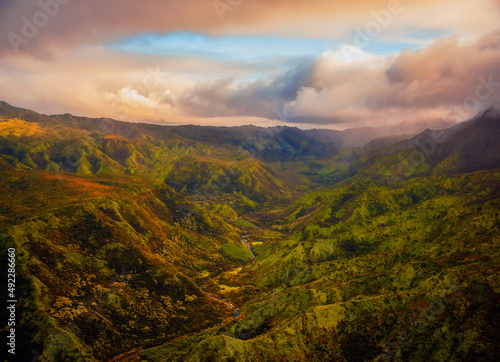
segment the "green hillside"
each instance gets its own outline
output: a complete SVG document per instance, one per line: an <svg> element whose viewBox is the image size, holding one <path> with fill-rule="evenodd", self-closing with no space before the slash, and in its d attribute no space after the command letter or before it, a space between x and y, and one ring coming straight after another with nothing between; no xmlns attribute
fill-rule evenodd
<svg viewBox="0 0 500 362"><path fill-rule="evenodd" d="M318 361L331 360L360 361L398 357L402 360L489 360L500 353L497 336L500 326L497 310L500 293L500 248L499 243L500 173L496 171L458 176L448 176L411 180L393 189L368 183L305 196L285 211L278 225L291 230L283 239L274 240L271 252L258 257L257 263L244 269L245 275L237 278L252 281L254 297L247 301L243 310L245 318L208 332L141 352L142 358L152 361L187 360L191 361L256 360ZM230 279L223 284L239 283Z"/></svg>
<svg viewBox="0 0 500 362"><path fill-rule="evenodd" d="M18 171L41 170L76 173L83 175L124 174L146 174L164 180L178 191L186 195L201 194L211 199L221 194L240 194L254 202L263 203L287 197L280 182L268 167L255 159L252 155L242 147L228 145L223 147L209 142L188 140L177 135L168 127L125 123L120 121L78 118L67 115L49 117L5 105L0 110L0 170L14 170Z"/></svg>
<svg viewBox="0 0 500 362"><path fill-rule="evenodd" d="M85 355L101 359L145 343L156 343L215 324L230 313L205 295L197 286L207 276L237 266L219 250L226 245L240 245L239 231L217 215L193 205L162 183L146 177L116 176L89 177L45 172L0 172L0 187L2 191L0 228L4 236L2 244L2 257L10 246L16 248L18 260L18 289L23 291L20 328L31 331L24 337L32 339L23 343L29 353L31 344L39 350L50 348L45 354L56 356L55 360L77 360ZM58 343L67 343L67 347L61 348Z"/></svg>
<svg viewBox="0 0 500 362"><path fill-rule="evenodd" d="M7 265L7 248L16 248L17 260L16 280L19 360L60 361L212 361L386 361L391 360L494 361L499 355L500 249L500 116L494 109L447 130L369 140L363 130L344 132L302 131L296 128L161 126L62 115L47 116L1 103L0 108L0 245L3 265ZM7 281L7 271L4 267L1 278ZM363 138L363 144L354 144L357 137ZM5 307L0 314L7 319ZM9 331L3 326L2 337Z"/></svg>

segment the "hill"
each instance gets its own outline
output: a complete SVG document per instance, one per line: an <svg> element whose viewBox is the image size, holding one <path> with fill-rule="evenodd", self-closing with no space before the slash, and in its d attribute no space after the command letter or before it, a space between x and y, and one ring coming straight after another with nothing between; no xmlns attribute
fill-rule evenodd
<svg viewBox="0 0 500 362"><path fill-rule="evenodd" d="M18 259L17 288L21 293L20 319L19 328L24 331L18 346L22 356L29 357L33 348L40 351L50 349L56 360L103 359L144 343L152 343L201 329L219 321L230 313L204 294L197 285L209 277L236 265L219 250L227 244L242 248L239 229L228 224L218 215L193 205L161 182L142 176L83 176L42 171L32 172L17 172L0 172L0 187L2 191L0 229L3 236L2 247L2 259L8 247L15 247ZM6 270L2 270L2 277L6 277ZM64 349L58 343L65 343Z"/></svg>
<svg viewBox="0 0 500 362"><path fill-rule="evenodd" d="M84 175L123 174L148 174L166 181L176 189L188 196L194 193L215 196L222 193L241 194L252 202L267 202L287 197L280 182L269 168L242 147L227 145L221 146L211 141L199 141L187 139L177 135L171 127L128 123L105 119L90 119L68 115L56 116L44 116L31 111L15 108L3 103L0 109L0 169L21 171L36 170L46 170L58 172L70 172ZM180 165L187 166L182 173L179 168ZM230 181L231 187L223 186ZM242 199L236 195L235 199Z"/></svg>
<svg viewBox="0 0 500 362"><path fill-rule="evenodd" d="M500 328L500 321L496 312L500 295L499 272L500 190L500 174L496 171L456 176L443 176L406 181L394 189L367 183L309 195L299 200L276 219L274 226L287 233L271 242L269 251L258 256L256 264L247 267L236 277L228 274L220 284L241 286L242 281L249 280L256 289L255 296L246 302L242 311L244 318L219 328L141 352L141 358L150 361L221 361L225 360L312 361L336 360L343 361L387 360L489 360L499 354L497 334ZM253 241L262 241L257 234Z"/></svg>
<svg viewBox="0 0 500 362"><path fill-rule="evenodd" d="M416 177L447 174L456 174L496 168L500 167L500 113L493 109L489 109L473 119L444 130L427 130L408 139L404 136L392 137L374 140L362 148L356 149L344 150L326 161L323 165L312 173L320 184L331 185L341 182L350 183L368 180L392 184Z"/></svg>

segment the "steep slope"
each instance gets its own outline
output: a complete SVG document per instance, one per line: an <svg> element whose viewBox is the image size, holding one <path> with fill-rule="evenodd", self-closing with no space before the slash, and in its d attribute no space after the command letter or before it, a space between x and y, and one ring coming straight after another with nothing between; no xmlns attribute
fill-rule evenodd
<svg viewBox="0 0 500 362"><path fill-rule="evenodd" d="M217 144L218 137L204 141L194 141L178 136L172 132L173 128L141 124L131 124L119 121L81 118L69 115L55 116L45 116L3 104L0 110L0 170L50 170L60 172L71 172L85 175L100 174L149 174L157 177L187 195L193 194L193 190L216 197L212 191L215 185L218 189L218 193L239 193L253 202L263 202L280 199L286 196L280 181L273 172L241 147ZM232 187L220 187L229 180Z"/></svg>
<svg viewBox="0 0 500 362"><path fill-rule="evenodd" d="M174 165L175 172L171 172L165 181L177 190L187 194L208 194L218 192L230 193L239 192L256 201L268 201L273 198L279 197L282 187L281 183L277 180L265 166L257 161L252 159L241 161L227 162L219 159L203 156L187 156L178 160Z"/></svg>
<svg viewBox="0 0 500 362"><path fill-rule="evenodd" d="M494 109L490 109L477 118L462 127L451 137L449 141L438 145L435 152L432 156L430 162L431 166L434 166L434 173L453 173L474 172L480 170L496 168L500 167L500 113Z"/></svg>
<svg viewBox="0 0 500 362"><path fill-rule="evenodd" d="M456 174L466 172L473 172L486 169L492 169L500 167L500 112L490 109L474 119L445 130L427 130L407 140L388 147L376 150L351 163L344 179L349 179L349 182L356 182L367 179L392 183L404 181L409 178L422 176L444 174Z"/></svg>
<svg viewBox="0 0 500 362"><path fill-rule="evenodd" d="M48 361L105 359L135 347L172 338L216 324L231 313L230 309L209 297L196 286L209 276L236 265L220 251L226 244L245 249L241 244L239 230L226 223L217 215L193 205L162 183L143 176L81 176L41 171L33 172L0 172L1 212L0 223L2 262L10 246L16 249L18 264L16 289L20 292L18 309L19 329L23 331L18 341L19 358L29 360L33 357L31 351L35 350ZM6 279L6 270L2 268L2 278Z"/></svg>
<svg viewBox="0 0 500 362"><path fill-rule="evenodd" d="M363 147L339 149L339 133L283 127L268 129L253 127L167 127L61 115L46 116L0 103L0 228L2 264L8 247L16 247L18 259L19 325L23 332L18 341L21 359L31 360L37 352L47 361L102 360L125 353L130 357L153 361L288 361L445 360L493 360L500 355L498 337L500 326L497 310L500 299L500 230L499 115L491 111L443 132L427 131L413 137L397 136L374 140ZM365 133L351 130L346 143Z"/></svg>
<svg viewBox="0 0 500 362"><path fill-rule="evenodd" d="M395 188L366 183L308 195L277 217L279 226L292 229L289 237L276 239L271 245L271 250L258 256L256 264L245 268L235 276L227 275L224 284L230 285L237 280L251 284L256 290L243 309L241 318L228 325L142 352L141 358L151 361L221 361L231 359L241 361L267 360L308 361L424 360L493 360L500 352L497 341L500 323L496 310L500 297L500 216L500 174L497 170L472 174L415 179L400 184ZM250 290L246 286L239 294Z"/></svg>

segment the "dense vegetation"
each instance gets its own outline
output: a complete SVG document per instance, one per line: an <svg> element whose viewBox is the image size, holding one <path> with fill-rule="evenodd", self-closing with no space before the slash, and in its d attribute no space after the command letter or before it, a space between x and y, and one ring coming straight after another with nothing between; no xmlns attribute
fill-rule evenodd
<svg viewBox="0 0 500 362"><path fill-rule="evenodd" d="M492 110L454 128L435 133L377 139L362 147L345 148L336 133L307 132L283 127L267 130L251 127L226 128L166 127L63 116L44 116L1 103L0 108L0 224L2 265L8 248L16 247L20 361L41 355L44 361L105 360L140 347L125 357L131 360L164 361L275 361L458 360L491 361L499 356L500 258L500 117ZM257 260L242 242L243 236L250 244Z"/></svg>

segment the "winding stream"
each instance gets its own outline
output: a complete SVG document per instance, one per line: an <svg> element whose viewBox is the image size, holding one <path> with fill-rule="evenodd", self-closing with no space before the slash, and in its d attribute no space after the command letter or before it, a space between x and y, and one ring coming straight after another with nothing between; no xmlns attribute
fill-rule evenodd
<svg viewBox="0 0 500 362"><path fill-rule="evenodd" d="M222 273L210 278L199 285L199 288L206 293L206 295L210 298L224 303L229 306L235 311L239 311L239 309L230 302L224 299L211 294L204 291L203 289L206 284L212 280L220 276ZM253 256L253 263L255 262L256 258L256 256L253 251L250 244L242 237L241 236L241 241L243 245L249 249ZM211 329L220 325L216 325L203 330L203 331ZM234 270L242 266L240 266L229 271L225 271L228 272Z"/></svg>
<svg viewBox="0 0 500 362"><path fill-rule="evenodd" d="M255 262L256 258L256 256L253 251L249 243L242 237L241 236L241 240L244 245L249 249L253 256L253 262Z"/></svg>
<svg viewBox="0 0 500 362"><path fill-rule="evenodd" d="M198 286L205 294L208 297L214 300L224 303L232 308L235 312L241 310L233 304L231 302L217 296L211 294L203 290L204 286L210 281L220 276L222 273L208 279L202 283ZM131 351L121 355L108 360L110 362L124 362L134 360L138 357L142 349L142 346ZM173 342L193 335L199 333L207 331L212 329L226 324L234 320L236 316L232 318L218 324L210 326L202 330L198 331L161 343L162 344ZM253 263L255 263L256 257L252 249L250 244L241 236L241 241L243 245L249 249L253 256ZM242 266L240 266L225 272L232 271Z"/></svg>

